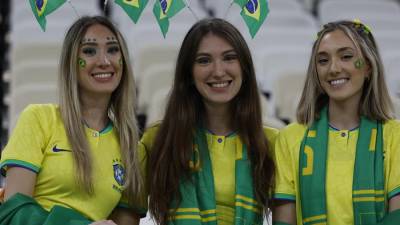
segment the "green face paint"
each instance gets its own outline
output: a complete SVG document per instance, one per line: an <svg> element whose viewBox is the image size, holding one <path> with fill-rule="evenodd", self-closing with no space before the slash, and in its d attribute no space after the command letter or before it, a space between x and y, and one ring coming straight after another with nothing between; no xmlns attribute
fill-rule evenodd
<svg viewBox="0 0 400 225"><path fill-rule="evenodd" d="M358 59L354 62L354 64L357 69L361 69L364 65L364 60L360 58Z"/></svg>
<svg viewBox="0 0 400 225"><path fill-rule="evenodd" d="M84 59L80 58L78 59L78 63L81 68L85 68L86 64L86 61Z"/></svg>

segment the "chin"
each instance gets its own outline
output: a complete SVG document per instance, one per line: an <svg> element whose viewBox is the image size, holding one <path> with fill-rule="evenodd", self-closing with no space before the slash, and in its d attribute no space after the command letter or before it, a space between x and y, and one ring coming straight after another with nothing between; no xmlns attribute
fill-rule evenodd
<svg viewBox="0 0 400 225"><path fill-rule="evenodd" d="M347 101L352 99L352 96L345 95L347 96L331 96L330 99L334 101L339 102Z"/></svg>
<svg viewBox="0 0 400 225"><path fill-rule="evenodd" d="M218 104L222 105L231 103L231 102L233 98L229 98L231 99L221 99L209 101L214 104Z"/></svg>
<svg viewBox="0 0 400 225"><path fill-rule="evenodd" d="M109 95L113 93L115 89L103 89L101 90L97 90L96 92L100 95Z"/></svg>

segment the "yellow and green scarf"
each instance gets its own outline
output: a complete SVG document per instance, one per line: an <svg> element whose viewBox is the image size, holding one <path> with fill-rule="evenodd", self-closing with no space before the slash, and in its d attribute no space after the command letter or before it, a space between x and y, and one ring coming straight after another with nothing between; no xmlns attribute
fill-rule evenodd
<svg viewBox="0 0 400 225"><path fill-rule="evenodd" d="M68 225L87 225L93 222L86 218L81 214L75 210L56 205L48 212L31 197L19 193L18 192L0 206L0 225L61 225L59 224Z"/></svg>
<svg viewBox="0 0 400 225"><path fill-rule="evenodd" d="M216 204L214 186L214 181L212 168L207 141L204 129L198 129L195 134L193 160L189 163L193 171L191 176L192 180L181 181L180 185L181 201L179 205L174 202L171 206L177 206L175 213L171 208L168 223L170 225L217 225ZM236 147L235 178L235 210L234 225L262 225L263 219L262 207L255 199L253 188L253 183L251 171L251 164L248 158L246 146L242 144L238 136Z"/></svg>
<svg viewBox="0 0 400 225"><path fill-rule="evenodd" d="M369 225L376 224L383 219L386 213L385 205L386 199L384 192L383 151L383 137L382 124L376 121L372 121L362 116L359 129L359 133L356 150L356 156L353 179L353 199L354 221L354 225ZM329 131L327 106L321 112L320 119L313 123L311 127L306 131L305 136L301 145L300 154L299 171L300 197L303 223L304 225L321 224L327 224L326 193L325 187L328 138L328 129Z"/></svg>

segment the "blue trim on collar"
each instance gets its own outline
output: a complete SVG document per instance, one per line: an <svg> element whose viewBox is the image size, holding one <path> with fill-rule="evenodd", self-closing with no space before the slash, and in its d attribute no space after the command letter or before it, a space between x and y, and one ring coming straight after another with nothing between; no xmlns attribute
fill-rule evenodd
<svg viewBox="0 0 400 225"><path fill-rule="evenodd" d="M233 131L232 132L224 136L227 137L231 137L236 135L236 133L237 132ZM220 136L222 135L217 135L210 130L209 129L205 129L206 131L212 135L216 136Z"/></svg>
<svg viewBox="0 0 400 225"><path fill-rule="evenodd" d="M113 126L113 124L111 120L110 119L107 125L104 129L99 132L99 134L104 134L112 130Z"/></svg>
<svg viewBox="0 0 400 225"><path fill-rule="evenodd" d="M338 131L343 131L335 127L329 123L329 127L331 130ZM351 132L352 131L353 131L357 130L359 127L358 125L357 127L347 130Z"/></svg>

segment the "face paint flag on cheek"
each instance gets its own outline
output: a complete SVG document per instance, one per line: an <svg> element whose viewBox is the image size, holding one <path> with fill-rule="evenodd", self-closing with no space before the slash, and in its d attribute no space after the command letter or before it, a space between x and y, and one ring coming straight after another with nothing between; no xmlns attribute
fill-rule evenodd
<svg viewBox="0 0 400 225"><path fill-rule="evenodd" d="M84 59L80 58L78 59L78 63L80 67L81 68L85 68L86 64L86 61Z"/></svg>
<svg viewBox="0 0 400 225"><path fill-rule="evenodd" d="M66 0L29 0L33 14L34 14L42 30L45 31L46 29L46 24L47 22L45 17L54 11L66 2Z"/></svg>
<svg viewBox="0 0 400 225"><path fill-rule="evenodd" d="M358 59L354 62L354 64L357 69L359 69L363 68L364 64L364 60L360 58Z"/></svg>
<svg viewBox="0 0 400 225"><path fill-rule="evenodd" d="M261 26L264 22L269 12L269 9L267 0L234 0L234 2L240 6L242 8L241 15L244 20L245 21L251 35L253 39L256 33L257 33Z"/></svg>
<svg viewBox="0 0 400 225"><path fill-rule="evenodd" d="M156 1L153 7L153 13L159 25L161 30L164 37L165 38L167 31L168 33L169 25L169 18L171 18L174 16L186 6L183 0L156 0Z"/></svg>
<svg viewBox="0 0 400 225"><path fill-rule="evenodd" d="M148 0L115 0L115 3L119 5L128 15L134 23L137 23L142 12L146 6L148 2Z"/></svg>

